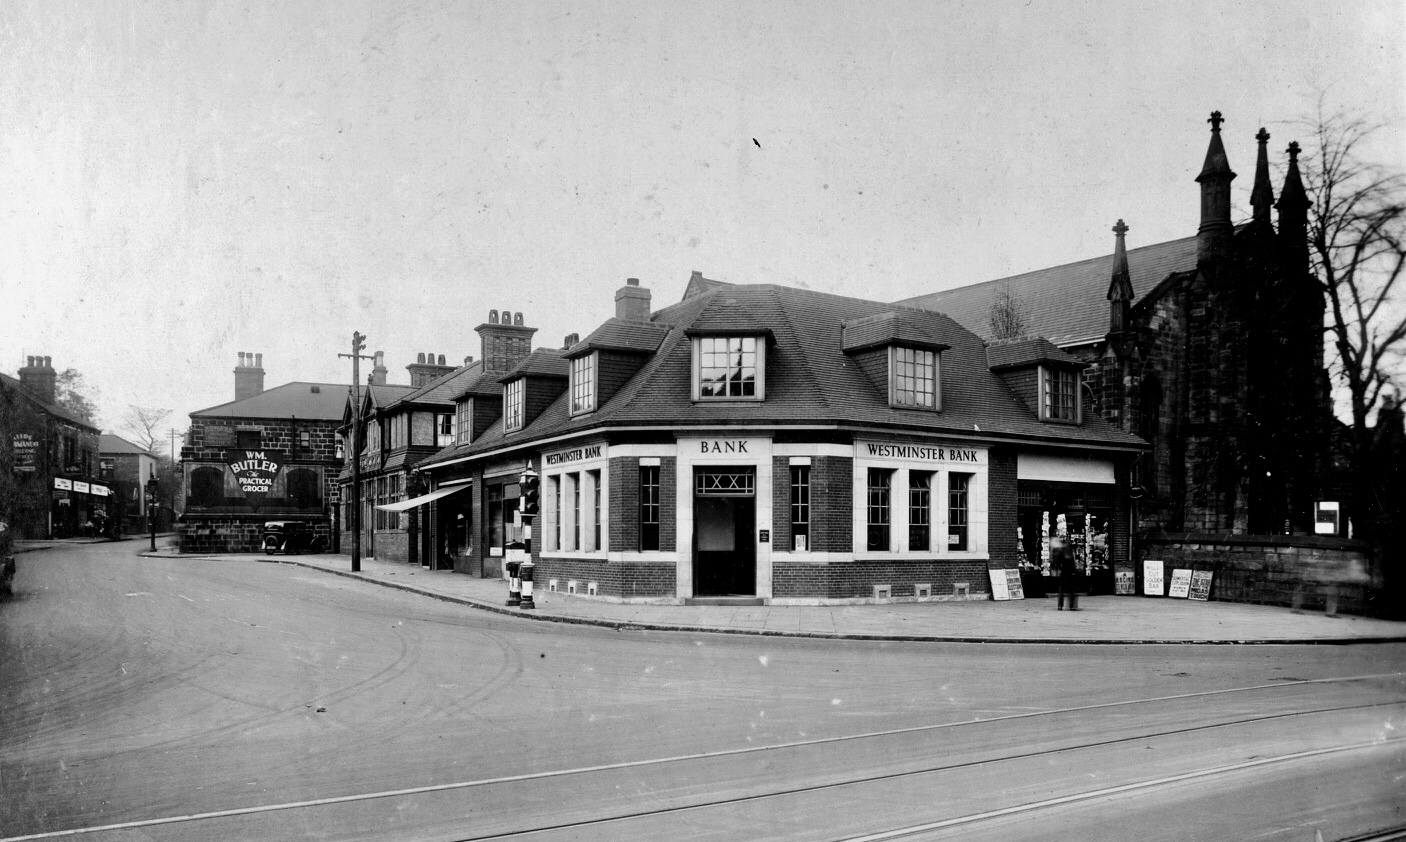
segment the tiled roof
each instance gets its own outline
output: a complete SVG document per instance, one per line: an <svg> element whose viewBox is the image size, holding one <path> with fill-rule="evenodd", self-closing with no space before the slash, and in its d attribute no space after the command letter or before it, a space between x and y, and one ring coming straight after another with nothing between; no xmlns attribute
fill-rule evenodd
<svg viewBox="0 0 1406 842"><path fill-rule="evenodd" d="M464 392L472 380L480 376L483 372L484 362L480 360L464 365L429 382L401 397L396 403L433 404L449 407Z"/></svg>
<svg viewBox="0 0 1406 842"><path fill-rule="evenodd" d="M1087 364L1068 354L1043 337L1035 337L1026 339L991 343L987 348L987 356L989 367L993 370L1038 364L1048 362L1069 366L1086 367Z"/></svg>
<svg viewBox="0 0 1406 842"><path fill-rule="evenodd" d="M77 426L81 426L94 432L99 432L99 428L63 407L42 400L32 393L19 379L0 373L0 381L8 388L16 390L34 404L42 408L47 412Z"/></svg>
<svg viewBox="0 0 1406 842"><path fill-rule="evenodd" d="M944 313L984 339L991 339L990 309L999 294L1007 288L1017 303L1027 334L1047 337L1057 345L1064 346L1102 339L1109 330L1109 307L1107 295L1112 276L1113 254L1105 256L911 298L898 303ZM1132 249L1127 251L1135 305L1172 274L1196 269L1196 236Z"/></svg>
<svg viewBox="0 0 1406 842"><path fill-rule="evenodd" d="M911 432L1113 447L1143 447L1141 440L1094 417L1079 425L1041 423L988 367L985 343L943 313L906 309L904 319L923 334L942 337L951 346L942 353L942 412L894 408L843 349L843 323L893 311L896 305L771 285L730 285L693 297L652 315L653 322L672 328L658 350L628 382L595 412L571 418L565 393L522 431L505 436L500 421L471 444L450 446L423 462L424 466L533 440L599 428L651 426L665 428L747 425L776 427L823 424L892 433ZM717 308L746 310L755 324L768 325L775 340L766 357L765 401L694 402L691 392L692 342L687 338L694 324L707 321Z"/></svg>
<svg viewBox="0 0 1406 842"><path fill-rule="evenodd" d="M105 433L100 435L99 451L100 455L152 455L149 451L117 435Z"/></svg>
<svg viewBox="0 0 1406 842"><path fill-rule="evenodd" d="M579 357L596 350L606 350L636 353L653 353L659 346L667 332L667 327L648 322L642 322L611 318L582 341L575 344L565 351L563 356L568 359Z"/></svg>
<svg viewBox="0 0 1406 842"><path fill-rule="evenodd" d="M894 344L904 344L944 350L950 346L950 342L944 341L945 337L932 333L930 321L913 313L901 310L891 310L880 314L847 321L843 323L843 350L850 352Z"/></svg>
<svg viewBox="0 0 1406 842"><path fill-rule="evenodd" d="M291 418L338 421L342 419L350 388L347 384L313 383L297 381L278 386L251 397L192 412L189 417Z"/></svg>
<svg viewBox="0 0 1406 842"><path fill-rule="evenodd" d="M507 374L499 378L498 382L503 383L526 376L568 378L570 374L570 363L564 358L562 350L537 348Z"/></svg>

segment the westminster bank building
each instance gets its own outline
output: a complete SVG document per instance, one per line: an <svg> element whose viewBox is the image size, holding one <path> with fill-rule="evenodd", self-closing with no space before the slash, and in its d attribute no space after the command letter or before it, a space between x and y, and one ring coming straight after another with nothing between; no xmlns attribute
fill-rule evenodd
<svg viewBox="0 0 1406 842"><path fill-rule="evenodd" d="M1021 568L1035 574L1048 565L1048 539L1067 534L1089 574L1129 568L1128 473L1146 443L1083 410L1082 363L1042 338L989 344L940 312L779 286L723 284L694 273L681 302L654 312L649 291L632 279L616 293L616 315L580 341L573 334L562 349L536 349L492 385L460 396L456 442L416 466L437 492L459 489L470 525L450 564L471 576L501 577L507 543L525 535L515 521L525 468L540 474L541 505L530 531L537 589L612 600L673 603L716 598L754 599L776 604L991 598L990 569Z"/></svg>

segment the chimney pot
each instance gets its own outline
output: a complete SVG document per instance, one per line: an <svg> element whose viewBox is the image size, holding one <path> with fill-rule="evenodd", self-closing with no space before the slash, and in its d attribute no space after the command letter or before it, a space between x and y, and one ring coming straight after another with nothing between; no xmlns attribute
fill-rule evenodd
<svg viewBox="0 0 1406 842"><path fill-rule="evenodd" d="M627 278L627 282L626 282L628 286L639 286L639 278Z"/></svg>
<svg viewBox="0 0 1406 842"><path fill-rule="evenodd" d="M34 356L27 356L27 367L34 367Z"/></svg>
<svg viewBox="0 0 1406 842"><path fill-rule="evenodd" d="M489 315L488 321L492 324L496 324L499 323L498 312L496 309L491 309Z"/></svg>
<svg viewBox="0 0 1406 842"><path fill-rule="evenodd" d="M420 352L417 356L417 364L423 364L425 361L425 354Z"/></svg>
<svg viewBox="0 0 1406 842"><path fill-rule="evenodd" d="M256 353L255 358L255 367L262 368L262 353Z"/></svg>
<svg viewBox="0 0 1406 842"><path fill-rule="evenodd" d="M44 360L44 368L52 368L51 357L45 355Z"/></svg>
<svg viewBox="0 0 1406 842"><path fill-rule="evenodd" d="M446 360L445 355L441 354L437 356L438 361L438 365L443 366L446 364Z"/></svg>

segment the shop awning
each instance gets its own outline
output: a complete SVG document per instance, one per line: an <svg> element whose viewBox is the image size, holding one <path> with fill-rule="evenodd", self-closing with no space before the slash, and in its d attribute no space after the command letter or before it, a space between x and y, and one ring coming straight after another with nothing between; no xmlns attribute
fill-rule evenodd
<svg viewBox="0 0 1406 842"><path fill-rule="evenodd" d="M387 504L374 506L375 509L393 512L401 512L433 501L457 492L463 491L471 487L471 484L466 483L445 488L441 488L422 496Z"/></svg>

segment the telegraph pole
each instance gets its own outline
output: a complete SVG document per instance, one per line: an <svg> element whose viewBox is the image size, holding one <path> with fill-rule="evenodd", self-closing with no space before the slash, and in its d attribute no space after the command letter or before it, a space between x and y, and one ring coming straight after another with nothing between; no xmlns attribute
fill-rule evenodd
<svg viewBox="0 0 1406 842"><path fill-rule="evenodd" d="M339 357L351 357L353 364L352 388L353 392L352 435L349 450L353 464L349 512L351 516L349 525L352 536L351 571L360 572L361 566L360 538L361 524L360 466L361 458L360 436L359 361L363 359L373 359L372 356L360 354L366 348L365 341L366 337L358 332L354 332L352 337L351 354L338 354Z"/></svg>

